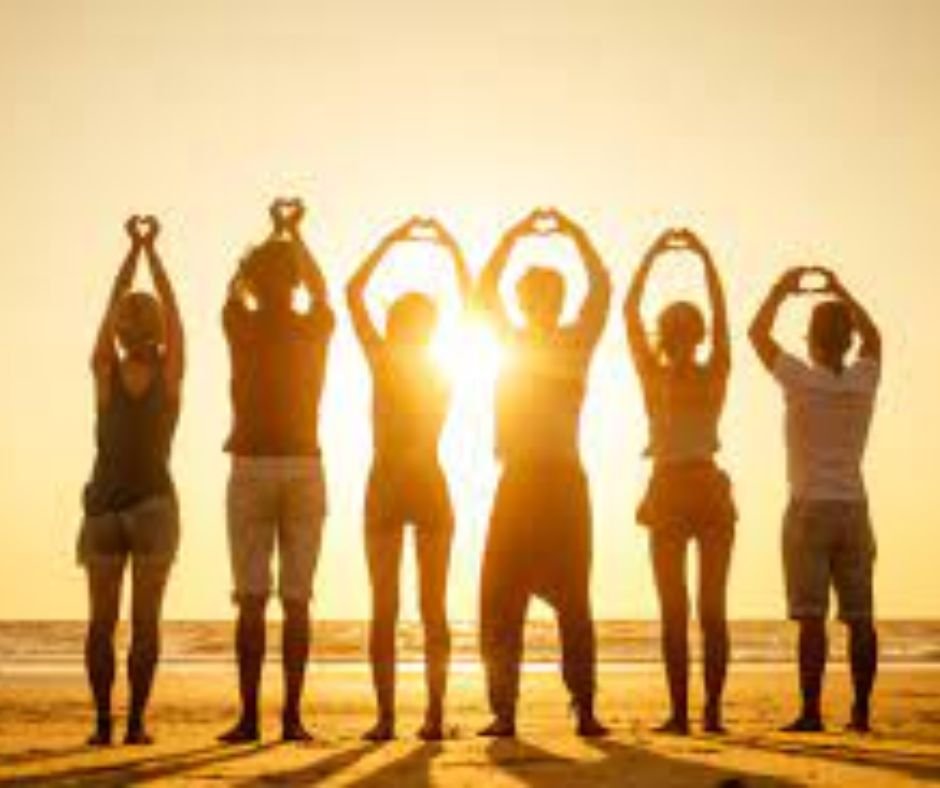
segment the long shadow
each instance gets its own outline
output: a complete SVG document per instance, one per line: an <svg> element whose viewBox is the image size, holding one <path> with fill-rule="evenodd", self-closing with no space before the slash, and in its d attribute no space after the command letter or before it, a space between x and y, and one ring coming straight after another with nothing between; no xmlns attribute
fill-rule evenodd
<svg viewBox="0 0 940 788"><path fill-rule="evenodd" d="M280 745L279 741L266 744L235 748L224 745L216 745L190 750L146 757L114 763L75 768L66 768L33 776L22 776L0 779L0 786L33 786L48 785L55 782L64 782L88 784L142 784L181 775L208 765L226 762L259 755Z"/></svg>
<svg viewBox="0 0 940 788"><path fill-rule="evenodd" d="M37 764L45 761L68 757L88 751L88 746L83 744L57 748L31 748L21 752L6 754L0 754L0 767L6 767Z"/></svg>
<svg viewBox="0 0 940 788"><path fill-rule="evenodd" d="M658 754L642 748L624 745L611 739L584 741L603 756L600 760L587 762L556 755L528 742L518 741L493 742L487 749L487 754L494 766L501 769L524 785L557 788L570 785L573 773L580 783L593 785L653 785L688 786L698 788L705 786L776 786L780 788L797 788L801 783L766 775L719 768Z"/></svg>
<svg viewBox="0 0 940 788"><path fill-rule="evenodd" d="M265 786L289 784L308 785L314 784L352 766L370 752L376 751L376 745L366 744L361 744L326 757L300 768L278 771L270 771L265 774L230 783L241 788L261 788Z"/></svg>
<svg viewBox="0 0 940 788"><path fill-rule="evenodd" d="M371 788L375 786L402 785L427 787L431 785L431 770L433 761L443 750L443 746L439 742L417 744L406 756L391 762L380 769L355 781L349 783L350 788Z"/></svg>
<svg viewBox="0 0 940 788"><path fill-rule="evenodd" d="M778 754L837 761L848 764L891 770L905 775L913 779L929 782L940 781L940 760L935 753L921 753L863 747L856 747L829 741L812 742L801 737L798 741L780 741L760 738L742 737L729 737L726 742L740 747Z"/></svg>

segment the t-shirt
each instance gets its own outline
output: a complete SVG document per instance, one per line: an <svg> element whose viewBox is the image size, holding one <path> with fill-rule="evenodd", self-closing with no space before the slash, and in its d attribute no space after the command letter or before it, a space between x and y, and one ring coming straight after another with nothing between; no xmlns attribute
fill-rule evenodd
<svg viewBox="0 0 940 788"><path fill-rule="evenodd" d="M496 455L505 464L528 464L577 461L579 454L579 422L593 346L580 331L568 327L559 329L548 337L540 337L525 331L512 332L507 343L509 353L497 383L496 422Z"/></svg>
<svg viewBox="0 0 940 788"><path fill-rule="evenodd" d="M445 422L450 401L450 388L445 377L430 358L415 352L400 351L384 343L371 349L368 355L373 377L373 438L376 461L407 462L411 460L432 461L436 459L439 440Z"/></svg>
<svg viewBox="0 0 940 788"><path fill-rule="evenodd" d="M861 468L880 377L880 362L862 357L839 374L820 366L811 366L788 354L781 353L775 363L772 373L783 388L786 404L785 430L788 458L788 474L792 497L799 500L833 500L856 501L865 499L866 493Z"/></svg>
<svg viewBox="0 0 940 788"><path fill-rule="evenodd" d="M225 309L223 320L232 362L231 393L233 409L233 427L225 448L233 454L243 456L317 456L320 451L318 435L318 411L324 380L328 344L334 325L333 312L324 304L315 304L307 315L289 311L277 314L251 310L231 302Z"/></svg>
<svg viewBox="0 0 940 788"><path fill-rule="evenodd" d="M644 396L649 417L649 444L644 454L658 462L680 462L709 459L719 450L718 423L725 398L727 377L726 371L698 365L680 373L667 366L658 365L643 378Z"/></svg>

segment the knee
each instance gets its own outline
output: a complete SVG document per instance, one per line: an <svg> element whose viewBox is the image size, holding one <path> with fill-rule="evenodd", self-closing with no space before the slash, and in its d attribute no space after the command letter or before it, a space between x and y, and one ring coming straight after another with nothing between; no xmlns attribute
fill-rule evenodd
<svg viewBox="0 0 940 788"><path fill-rule="evenodd" d="M96 641L108 640L109 641L113 639L115 633L117 622L117 615L103 614L98 613L90 618L87 631L88 639Z"/></svg>
<svg viewBox="0 0 940 788"><path fill-rule="evenodd" d="M290 626L304 626L309 624L309 603L305 600L291 600L283 599L282 604L285 625Z"/></svg>
<svg viewBox="0 0 940 788"><path fill-rule="evenodd" d="M863 642L867 642L874 641L877 636L875 627L871 618L863 618L849 622L849 630L850 636L854 641Z"/></svg>
<svg viewBox="0 0 940 788"><path fill-rule="evenodd" d="M702 631L706 636L722 635L727 632L727 619L725 606L723 602L713 601L708 602L703 602L700 609L699 620L700 627Z"/></svg>

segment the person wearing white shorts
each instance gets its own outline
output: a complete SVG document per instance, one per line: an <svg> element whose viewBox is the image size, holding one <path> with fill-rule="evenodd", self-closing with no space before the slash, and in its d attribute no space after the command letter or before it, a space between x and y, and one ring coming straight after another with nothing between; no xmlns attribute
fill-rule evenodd
<svg viewBox="0 0 940 788"><path fill-rule="evenodd" d="M838 596L840 617L849 628L849 649L855 696L849 728L864 733L870 728L870 698L877 669L877 634L873 623L872 582L875 547L861 467L881 373L881 335L869 315L829 269L797 267L785 273L770 293L751 325L750 338L761 360L783 389L786 409L786 436L790 498L783 529L783 553L789 616L800 623L799 654L802 711L795 721L783 729L789 732L815 732L823 730L821 691L827 656L826 621L832 587ZM805 292L825 294L828 298L814 307L808 334L810 364L783 351L771 335L779 307L789 296ZM857 360L847 358L857 332L861 339ZM818 286L807 282L809 276L822 280Z"/></svg>
<svg viewBox="0 0 940 788"><path fill-rule="evenodd" d="M235 640L242 714L235 726L219 737L225 743L249 742L259 739L259 690L265 651L265 608L273 585L271 564L276 549L279 564L277 590L283 606L282 653L284 676L282 739L303 741L312 738L301 721L300 706L309 646L309 602L327 506L318 435L318 412L329 342L334 325L325 282L298 229L305 210L299 200L276 200L270 210L274 228L270 238L247 254L231 284L223 315L224 326L231 353L234 425L225 449L232 455L232 469L228 487L228 529L235 601L239 611ZM294 309L294 292L302 285L311 301L307 312Z"/></svg>

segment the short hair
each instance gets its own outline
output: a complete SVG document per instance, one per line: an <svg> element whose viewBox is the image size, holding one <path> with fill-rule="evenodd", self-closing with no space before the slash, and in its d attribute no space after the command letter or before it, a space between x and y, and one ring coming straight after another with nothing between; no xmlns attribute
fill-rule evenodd
<svg viewBox="0 0 940 788"><path fill-rule="evenodd" d="M437 306L433 298L422 292L408 292L395 299L388 310L386 320L387 335L397 334L402 331L410 334L413 329L424 334L431 332L437 320L438 314Z"/></svg>
<svg viewBox="0 0 940 788"><path fill-rule="evenodd" d="M855 326L851 310L842 300L827 300L817 304L813 309L810 320L809 333L810 342L821 350L824 354L839 357L843 356L849 349L852 344Z"/></svg>
<svg viewBox="0 0 940 788"><path fill-rule="evenodd" d="M526 271L517 282L516 290L520 303L523 307L528 303L547 298L556 302L559 310L563 304L565 292L565 280L561 273L554 269L542 266L533 266Z"/></svg>
<svg viewBox="0 0 940 788"><path fill-rule="evenodd" d="M706 331L705 321L701 311L694 303L687 301L676 301L663 309L658 318L657 322L660 349L667 345L679 343L686 343L694 347L704 340Z"/></svg>

